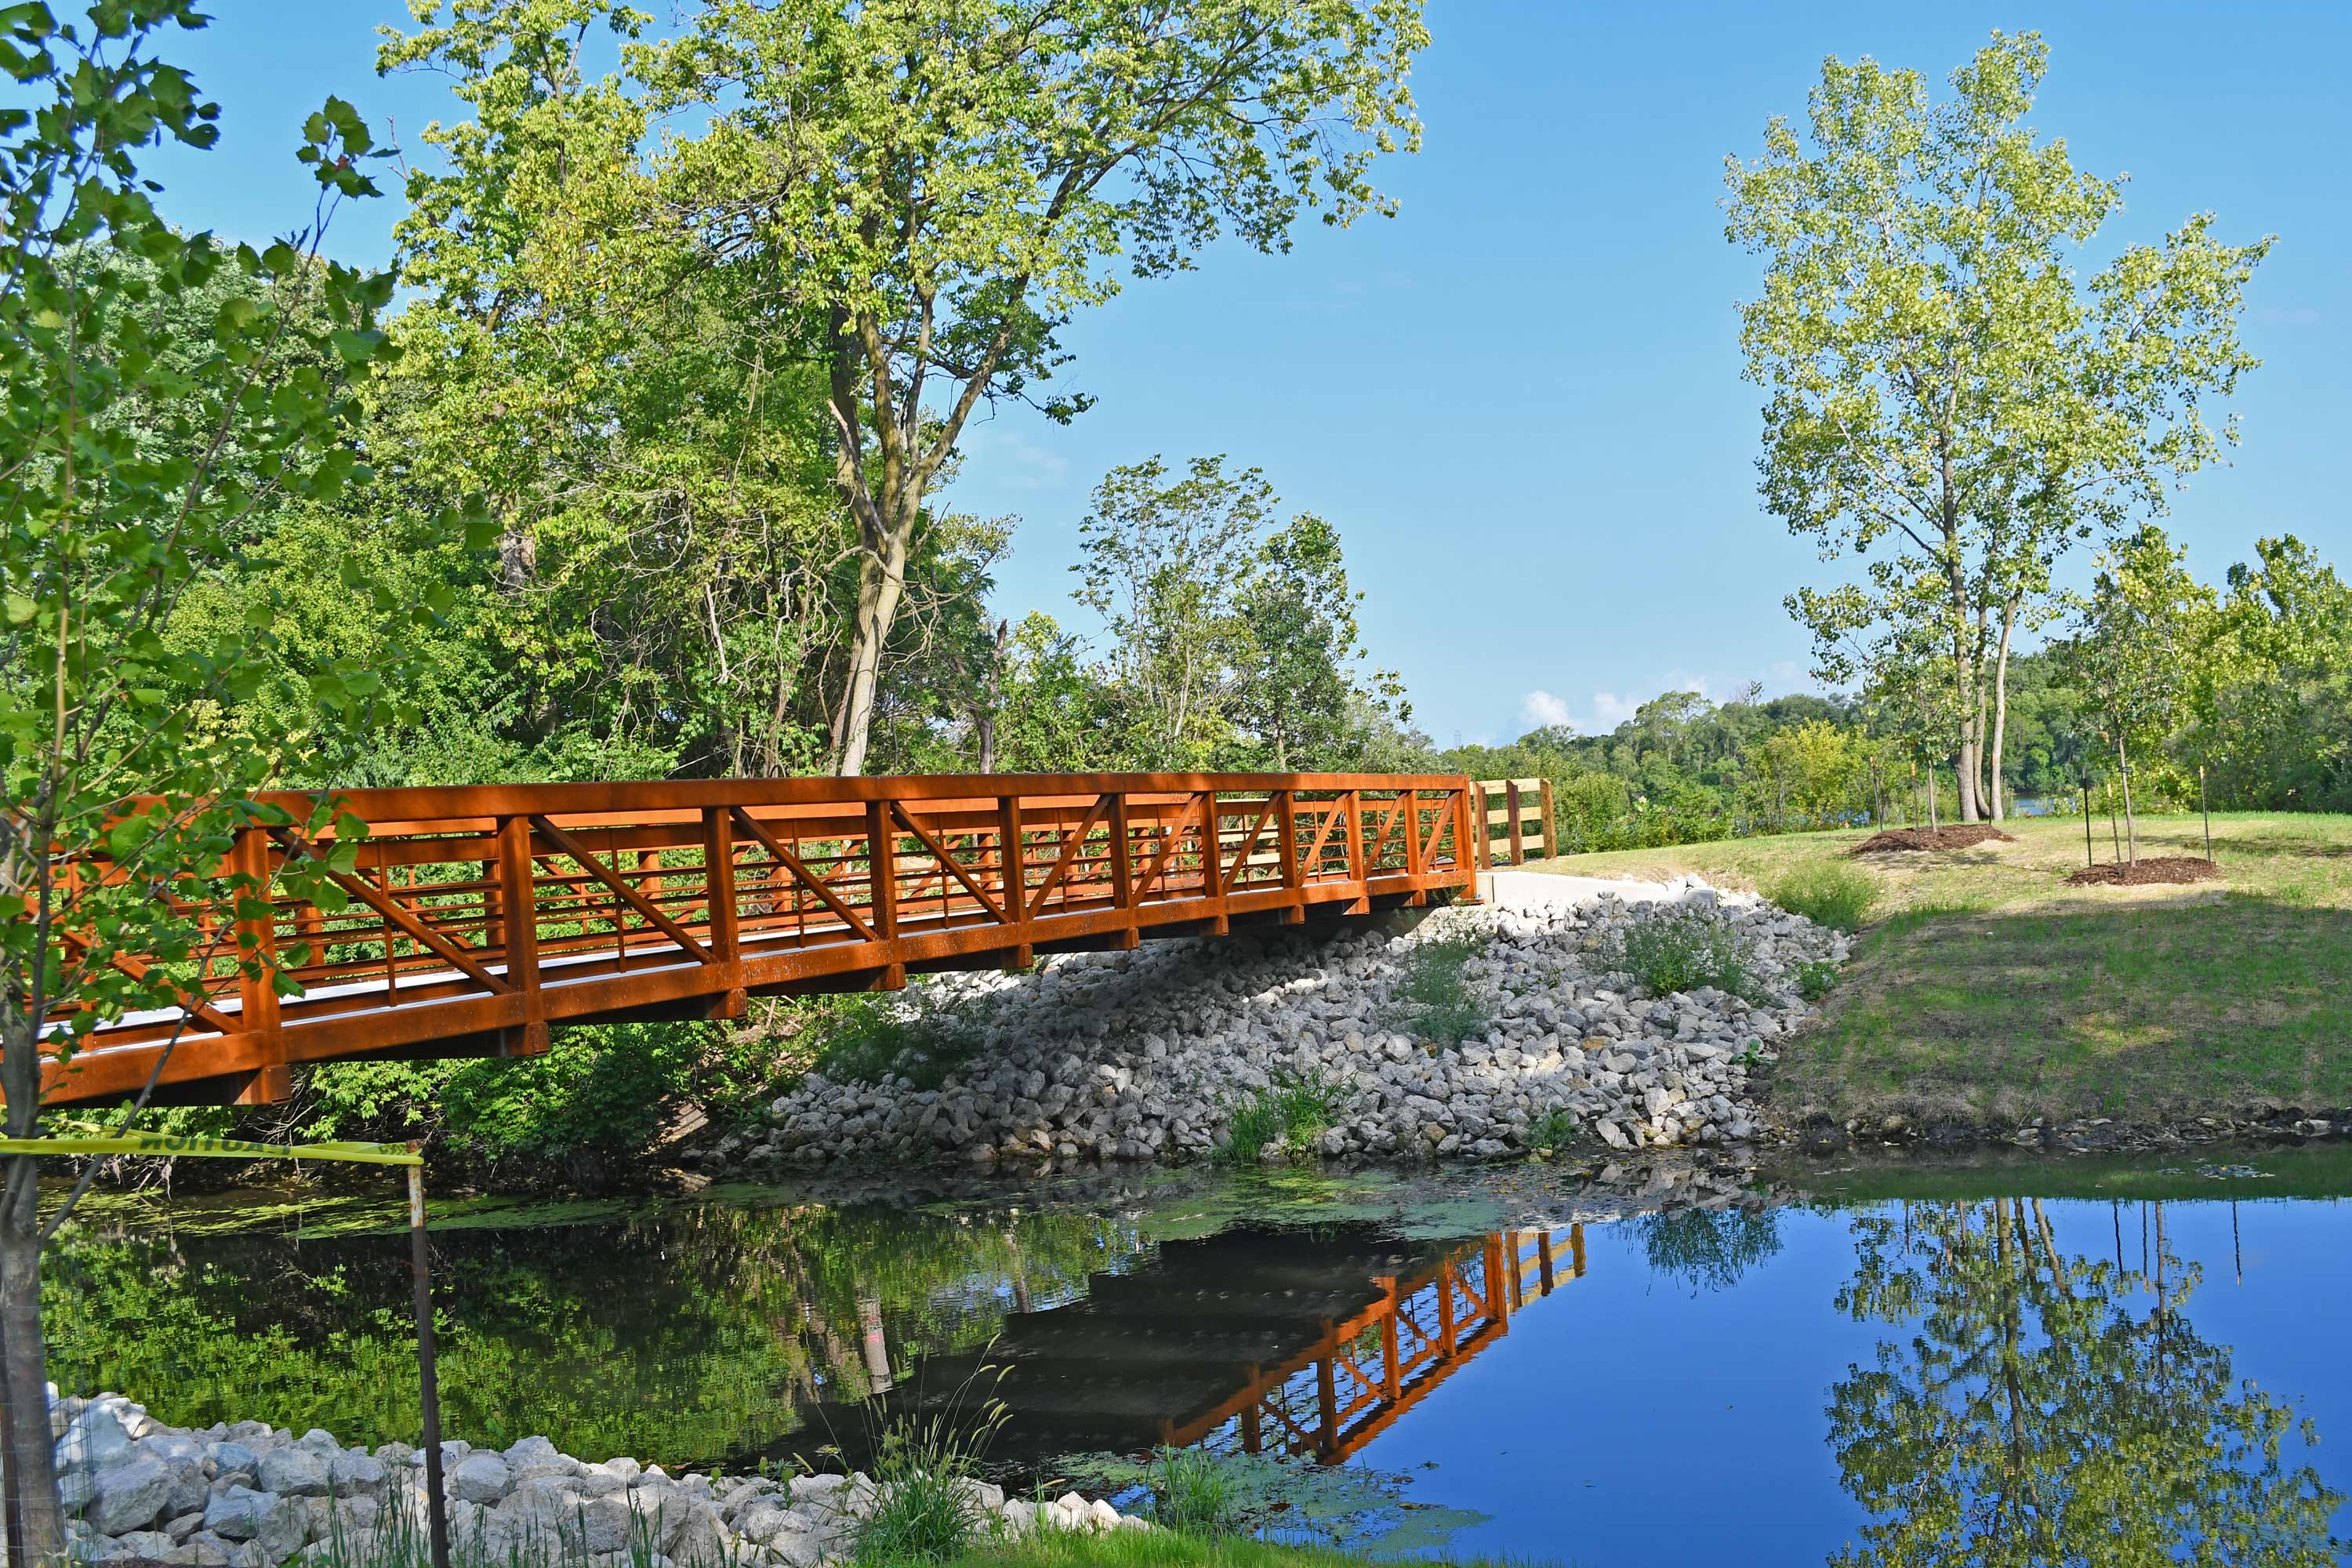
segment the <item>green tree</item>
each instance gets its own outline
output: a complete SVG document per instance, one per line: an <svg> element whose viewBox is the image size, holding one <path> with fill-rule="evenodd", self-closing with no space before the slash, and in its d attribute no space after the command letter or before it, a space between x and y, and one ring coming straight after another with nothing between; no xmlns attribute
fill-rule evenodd
<svg viewBox="0 0 2352 1568"><path fill-rule="evenodd" d="M617 74L588 78L581 59L593 32L635 37L646 16L602 0L497 0L482 5L420 6L421 26L383 44L379 68L444 72L471 117L422 132L443 157L409 174L410 209L396 230L404 278L421 292L395 323L408 371L379 402L375 420L410 456L404 477L423 489L480 489L499 515L502 542L494 577L469 585L470 636L499 650L497 691L451 704L448 721L462 731L487 714L514 769L539 776L709 773L768 776L813 767L824 755L827 678L846 626L842 567L854 551L831 483L822 374L770 349L774 320L793 309L705 264L698 239L665 205L641 147L652 125L645 96ZM927 515L911 544L919 574L957 554Z"/></svg>
<svg viewBox="0 0 2352 1568"><path fill-rule="evenodd" d="M2006 665L2013 637L2070 543L2165 506L2167 492L2235 440L2234 425L2209 426L2204 410L2256 363L2237 335L2244 286L2272 242L2231 247L2214 237L2211 215L2195 215L2158 245L2133 245L2085 282L2072 261L2120 205L2122 182L2078 173L2063 141L2041 142L2026 121L2048 62L2039 36L1998 34L1952 79L1953 98L1933 105L1919 74L1830 58L1810 102L1811 150L1784 119L1769 122L1760 160L1727 160L1727 237L1768 258L1762 293L1741 308L1748 378L1767 390L1760 491L1791 531L1818 539L1825 560L1848 552L1872 558L1877 595L1857 604L1877 615L1927 615L1954 689L1962 818L1974 822L1996 804L1983 797L1986 752L2000 752ZM1798 595L1790 609L1811 625L1816 602Z"/></svg>
<svg viewBox="0 0 2352 1568"><path fill-rule="evenodd" d="M1090 512L1081 522L1078 601L1102 618L1110 641L1110 676L1128 705L1133 733L1130 754L1147 767L1191 771L1207 768L1232 739L1234 668L1248 639L1243 607L1256 552L1279 502L1255 468L1228 477L1219 456L1192 459L1184 475L1172 480L1160 458L1112 469L1096 489Z"/></svg>
<svg viewBox="0 0 2352 1568"><path fill-rule="evenodd" d="M1411 710L1393 671L1375 671L1360 682L1357 668L1365 656L1356 613L1363 595L1349 589L1338 530L1318 517L1303 513L1266 540L1237 604L1242 626L1234 701L1236 722L1254 741L1254 763L1280 772L1336 766L1358 749L1353 743L1366 724L1409 723Z"/></svg>
<svg viewBox="0 0 2352 1568"><path fill-rule="evenodd" d="M1100 676L1086 663L1082 641L1062 630L1051 616L1034 610L1009 632L1003 649L1001 692L992 718L994 733L994 762L1004 771L1015 773L1095 771L1117 765L1120 759L1114 726L1114 697Z"/></svg>
<svg viewBox="0 0 2352 1568"><path fill-rule="evenodd" d="M138 154L159 142L210 148L217 110L153 47L164 29L203 25L185 0L107 0L84 23L61 26L37 3L0 11L0 58L26 107L0 108L0 359L9 395L0 416L0 1073L10 1137L36 1134L47 1061L68 1060L93 1026L137 1008L176 1008L197 988L232 983L250 1005L292 984L265 969L250 941L274 883L324 902L334 897L319 858L226 862L243 827L307 827L246 798L269 784L330 774L363 729L388 672L342 658L296 670L278 657L277 606L263 595L210 637L174 637L173 616L196 584L243 569L258 518L289 502L325 502L365 477L352 384L384 350L374 321L393 282L324 259L317 249L337 203L375 193L359 166L373 148L351 107L332 99L305 124L300 156L320 185L313 219L294 237L260 249L175 232L159 214ZM29 1553L45 1564L65 1559L45 1388L39 1268L42 1248L72 1205L40 1215L35 1159L11 1157L0 1207L0 1372L8 1458ZM227 717L268 690L309 722L279 733L243 731ZM242 279L206 317L184 308L232 270ZM233 913L234 921L200 926L190 908Z"/></svg>
<svg viewBox="0 0 2352 1568"><path fill-rule="evenodd" d="M1110 645L1101 675L1129 763L1150 768L1330 768L1409 765L1426 747L1411 729L1401 682L1391 671L1364 671L1356 609L1362 597L1349 586L1338 529L1305 512L1276 528L1277 499L1257 468L1228 475L1223 456L1196 458L1174 479L1160 458L1111 470L1097 488L1082 529L1077 599L1103 620Z"/></svg>
<svg viewBox="0 0 2352 1568"><path fill-rule="evenodd" d="M2231 567L2211 643L2192 666L2189 702L2191 718L2179 744L2197 761L2211 765L2218 797L2244 806L2341 810L2352 805L2352 591L2309 545L2289 536L2258 541L2255 560Z"/></svg>
<svg viewBox="0 0 2352 1568"><path fill-rule="evenodd" d="M2137 860L2131 762L2133 751L2148 752L2172 734L2182 714L2191 675L2190 650L2210 643L2215 605L2211 590L2197 583L2183 565L2185 552L2173 546L2161 529L2148 523L2103 552L2092 593L2078 603L2074 636L2058 650L2074 683L2090 698L2093 721L2116 755L2122 787L2130 859Z"/></svg>
<svg viewBox="0 0 2352 1568"><path fill-rule="evenodd" d="M1418 0L1190 0L1143 9L1119 0L917 0L845 6L834 0L719 0L680 38L631 56L662 110L709 116L702 133L671 143L660 176L668 204L741 291L785 305L763 351L772 363L812 355L824 367L833 484L854 520L857 584L842 688L831 716L830 763L846 774L865 768L881 670L927 496L982 404L1025 400L1065 420L1087 405L1083 395L1043 390L1063 358L1055 335L1070 313L1114 295L1118 264L1147 279L1181 269L1221 232L1278 252L1307 209L1337 225L1391 206L1368 180L1378 155L1419 142L1405 73L1428 37Z"/></svg>
<svg viewBox="0 0 2352 1568"><path fill-rule="evenodd" d="M1770 814L1773 831L1785 831L1790 812L1799 825L1808 827L1841 826L1855 813L1866 766L1864 741L1858 731L1821 720L1811 720L1774 731L1756 752L1755 780Z"/></svg>

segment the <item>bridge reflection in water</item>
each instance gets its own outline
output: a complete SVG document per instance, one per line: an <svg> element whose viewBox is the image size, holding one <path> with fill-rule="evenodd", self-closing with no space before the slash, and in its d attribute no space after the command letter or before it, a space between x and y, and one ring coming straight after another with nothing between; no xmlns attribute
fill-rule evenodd
<svg viewBox="0 0 2352 1568"><path fill-rule="evenodd" d="M869 1400L828 1402L805 1413L808 1437L855 1448L888 1420L974 1419L988 1402L1002 1400L1007 1416L990 1447L993 1458L1015 1466L1076 1452L1139 1453L1162 1445L1304 1457L1331 1465L1348 1460L1471 1360L1507 1334L1513 1317L1585 1273L1583 1227L1509 1230L1432 1242L1383 1238L1369 1226L1336 1226L1304 1234L1238 1230L1204 1239L1165 1242L1138 1268L1093 1275L1083 1298L1062 1306L1007 1313L998 1337L985 1348L930 1355L896 1380L878 1342L879 1323L865 1324Z"/></svg>

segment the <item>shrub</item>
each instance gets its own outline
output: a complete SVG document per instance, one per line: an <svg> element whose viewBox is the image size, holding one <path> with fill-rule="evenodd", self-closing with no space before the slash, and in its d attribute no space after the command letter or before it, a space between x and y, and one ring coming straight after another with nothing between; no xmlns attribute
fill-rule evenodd
<svg viewBox="0 0 2352 1568"><path fill-rule="evenodd" d="M442 1092L442 1103L450 1139L490 1157L554 1155L583 1149L625 1152L644 1146L659 1128L668 1100L685 1089L713 1036L710 1026L692 1023L646 1023L569 1027L555 1030L547 1054L528 1059L467 1062L451 1073Z"/></svg>
<svg viewBox="0 0 2352 1568"><path fill-rule="evenodd" d="M1706 911L1673 909L1633 920L1618 939L1615 965L1655 996L1711 986L1727 993L1746 994L1753 988L1738 936L1728 924Z"/></svg>
<svg viewBox="0 0 2352 1568"><path fill-rule="evenodd" d="M1255 1164L1268 1146L1305 1150L1331 1126L1339 1095L1338 1086L1318 1075L1297 1077L1278 1074L1272 1087L1229 1105L1229 1142L1218 1153L1219 1162L1235 1165Z"/></svg>
<svg viewBox="0 0 2352 1568"><path fill-rule="evenodd" d="M910 994L855 993L795 998L765 1005L730 1031L727 1055L735 1077L757 1078L745 1107L814 1070L837 1082L874 1083L904 1076L920 1089L936 1089L978 1049L981 1030L968 1005L935 1000L937 994L919 989Z"/></svg>
<svg viewBox="0 0 2352 1568"><path fill-rule="evenodd" d="M951 1004L935 1004L914 1010L887 994L854 994L830 999L816 1025L816 1043L810 1067L834 1081L875 1082L903 1076L923 1089L934 1089L972 1056L979 1047L979 1028L964 1009Z"/></svg>
<svg viewBox="0 0 2352 1568"><path fill-rule="evenodd" d="M1803 963L1799 967L1798 983L1801 994L1808 1001L1818 1001L1833 988L1839 977L1839 966L1832 961L1822 960Z"/></svg>
<svg viewBox="0 0 2352 1568"><path fill-rule="evenodd" d="M1879 899L1879 882L1871 873L1853 865L1826 860L1801 864L1787 870L1767 890L1766 897L1780 908L1803 916L1821 925L1845 931L1856 931L1867 919Z"/></svg>
<svg viewBox="0 0 2352 1568"><path fill-rule="evenodd" d="M1470 961L1484 952L1488 939L1482 933L1466 931L1417 942L1406 950L1401 963L1402 973L1381 1019L1386 1026L1437 1045L1449 1046L1485 1034L1494 1022L1489 1001L1472 985L1466 970Z"/></svg>

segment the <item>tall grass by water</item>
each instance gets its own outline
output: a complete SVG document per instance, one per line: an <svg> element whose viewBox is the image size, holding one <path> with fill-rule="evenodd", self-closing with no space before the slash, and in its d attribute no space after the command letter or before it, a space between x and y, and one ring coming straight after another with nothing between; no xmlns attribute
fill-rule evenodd
<svg viewBox="0 0 2352 1568"><path fill-rule="evenodd" d="M1206 1536L1227 1534L1242 1527L1243 1510L1239 1489L1231 1472L1215 1456L1199 1448L1161 1447L1151 1457L1144 1475L1150 1496L1150 1519L1170 1529Z"/></svg>
<svg viewBox="0 0 2352 1568"><path fill-rule="evenodd" d="M1228 1126L1230 1142L1216 1152L1219 1163L1240 1166L1258 1163L1269 1147L1304 1153L1333 1123L1341 1092L1337 1085L1317 1074L1301 1076L1277 1075L1270 1086L1230 1103Z"/></svg>

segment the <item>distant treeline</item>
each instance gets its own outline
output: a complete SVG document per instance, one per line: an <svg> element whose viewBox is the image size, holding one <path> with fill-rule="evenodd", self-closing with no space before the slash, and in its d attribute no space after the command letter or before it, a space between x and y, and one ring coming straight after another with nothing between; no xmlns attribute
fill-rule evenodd
<svg viewBox="0 0 2352 1568"><path fill-rule="evenodd" d="M1607 734L1578 735L1564 728L1538 729L1506 747L1459 746L1434 755L1437 765L1484 778L1543 776L1554 782L1559 844L1570 852L1657 846L1927 817L1929 773L1937 781L1937 817L1958 819L1954 755L1925 756L1906 736L1880 732L1862 701L1842 696L1791 695L1766 700L1753 688L1721 704L1691 691L1664 693ZM2194 806L2201 764L2214 808L2352 811L2352 592L2309 547L2291 537L2260 542L2254 561L2231 566L2220 587L2189 586L2170 653L2179 695L2161 735L2131 753L2133 791L2144 810ZM2087 776L2095 791L2112 782L2117 770L2103 709L2070 674L2071 645L2012 658L2000 795L2005 813L2023 800L2070 807Z"/></svg>

